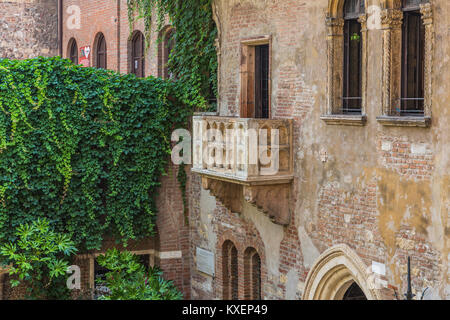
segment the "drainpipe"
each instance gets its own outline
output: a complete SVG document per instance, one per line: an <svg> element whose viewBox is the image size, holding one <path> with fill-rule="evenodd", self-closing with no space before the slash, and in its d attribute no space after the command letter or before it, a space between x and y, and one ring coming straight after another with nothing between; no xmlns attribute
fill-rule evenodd
<svg viewBox="0 0 450 320"><path fill-rule="evenodd" d="M59 54L62 58L63 54L63 0L58 0L58 44Z"/></svg>

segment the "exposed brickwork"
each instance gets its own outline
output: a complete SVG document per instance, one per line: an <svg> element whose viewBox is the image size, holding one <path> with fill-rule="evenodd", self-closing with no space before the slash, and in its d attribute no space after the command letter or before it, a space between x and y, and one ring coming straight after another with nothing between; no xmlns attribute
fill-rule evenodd
<svg viewBox="0 0 450 320"><path fill-rule="evenodd" d="M406 137L383 137L379 143L380 161L382 166L393 170L404 176L421 180L430 180L434 170L434 155L433 150L430 150L431 146L429 142L419 142L411 141Z"/></svg>
<svg viewBox="0 0 450 320"><path fill-rule="evenodd" d="M328 6L340 8L339 1L298 1L284 0L272 2L217 0L216 5L220 34L220 116L238 116L241 92L241 41L262 36L271 36L271 72L272 118L294 118L295 177L291 191L291 223L283 228L269 226L261 222L260 213L249 212L238 215L228 211L218 199L211 205L209 195L201 190L200 178L193 176L191 187L191 251L195 261L195 247L208 248L216 254L216 277L212 279L195 271L196 266L192 263L192 298L222 298L224 273L220 245L226 240L232 240L241 256L242 246L248 246L247 233L253 229L262 236L258 251L262 256L263 281L262 296L269 299L302 298L305 282L320 254L333 246L345 244L359 257L370 274L372 263L380 263L386 266L386 275L378 277L391 287L380 290L380 297L394 299L393 286L404 294L406 283L405 269L407 256L411 256L415 278L412 284L419 295L428 286L441 297L445 297L448 243L443 238L448 237L448 169L448 152L441 140L448 132L448 125L441 120L449 115L444 106L448 96L433 89L437 102L433 100L433 129L382 127L375 118L382 113L381 70L382 38L380 33L369 29L367 114L368 122L364 127L328 126L319 118L326 112L327 92L327 30L325 20ZM448 37L446 20L435 17L436 30L443 37ZM239 282L249 283L249 261L244 259L244 269L239 272ZM434 1L437 10L449 9L444 1ZM268 268L268 260L275 261L277 268ZM449 56L448 48L439 47L443 55ZM244 290L244 298L249 297L249 292Z"/></svg>
<svg viewBox="0 0 450 320"><path fill-rule="evenodd" d="M158 260L168 278L173 279L186 298L209 299L232 297L233 279L231 275L237 269L237 298L242 299L255 298L258 263L256 252L260 259L261 297L265 299L301 299L307 278L321 253L334 246L344 244L352 250L369 270L374 262L386 265L386 275L381 277L391 287L381 290L380 297L394 299L393 287L397 287L400 295L406 290L406 257L412 256L414 290L419 294L428 286L440 297L445 299L448 285L448 257L450 221L450 162L448 158L448 91L448 57L450 53L448 41L436 41L436 56L444 58L434 62L433 87L432 128L383 127L376 119L382 112L383 39L380 30L368 30L369 47L367 66L367 123L364 127L330 126L319 120L326 110L327 94L327 30L325 21L329 5L340 9L339 1L318 0L314 1L283 0L275 1L231 0L215 0L220 32L220 116L240 115L240 88L241 40L269 35L271 39L271 104L272 118L294 118L295 179L292 184L290 201L291 221L287 227L276 226L262 213L247 207L241 215L230 212L221 202L202 189L199 175L188 175L189 216L187 225L183 212L181 197L176 178L176 168L172 167L168 176L164 177L158 204L158 240L148 246L162 252L182 251L182 258ZM125 0L116 1L66 0L65 7L75 4L80 6L82 15L81 30L64 30L64 53L67 57L68 42L73 36L80 47L93 44L96 34L101 31L105 34L108 48L108 69L129 72L129 31ZM448 39L448 22L443 12L450 12L449 1L435 0L433 4L435 11L434 22L437 39ZM196 247L212 251L215 257L215 278L197 271ZM151 33L152 42L146 58L146 75L158 75L158 56L157 33ZM230 259L231 253L222 247L231 242L236 247L237 259ZM144 31L141 21L135 24L134 29Z"/></svg>

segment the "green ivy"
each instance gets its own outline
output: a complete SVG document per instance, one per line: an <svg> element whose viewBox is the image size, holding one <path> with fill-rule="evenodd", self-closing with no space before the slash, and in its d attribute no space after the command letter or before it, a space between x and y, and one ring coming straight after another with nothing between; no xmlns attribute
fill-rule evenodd
<svg viewBox="0 0 450 320"><path fill-rule="evenodd" d="M210 110L216 108L215 103L211 102L217 97L217 72L218 66L215 42L217 35L217 28L213 19L212 0L128 0L128 17L131 30L136 20L143 18L145 23L145 36L148 46L153 13L158 19L157 24L158 32L163 28L166 16L168 16L171 24L176 29L175 40L175 47L170 55L168 67L177 77L189 89L187 93L198 108Z"/></svg>
<svg viewBox="0 0 450 320"><path fill-rule="evenodd" d="M194 105L183 83L166 81L152 77L140 79L132 75L121 75L112 71L74 66L70 61L56 58L39 58L21 61L0 60L0 242L13 241L17 238L13 231L20 225L30 223L39 218L47 218L56 232L68 233L81 250L99 249L102 241L108 235L124 242L153 235L156 211L155 200L162 175L170 157L171 133L174 129L185 126Z"/></svg>

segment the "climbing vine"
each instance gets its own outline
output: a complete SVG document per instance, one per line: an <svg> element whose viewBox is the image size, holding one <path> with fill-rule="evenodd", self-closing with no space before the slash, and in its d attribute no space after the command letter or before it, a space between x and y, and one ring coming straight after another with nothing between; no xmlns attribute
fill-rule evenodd
<svg viewBox="0 0 450 320"><path fill-rule="evenodd" d="M39 218L48 218L55 231L68 233L80 249L98 249L104 237L113 237L124 242L153 235L156 211L156 198L161 176L166 168L171 150L171 133L176 128L185 127L193 106L182 83L153 78L138 79L133 75L121 75L111 71L75 66L70 61L55 57L20 61L0 60L0 238L2 242L15 240L14 229L21 224L30 223Z"/></svg>
<svg viewBox="0 0 450 320"><path fill-rule="evenodd" d="M148 46L152 23L152 16L156 18L157 33L163 28L167 18L176 31L175 36L175 48L170 54L168 67L188 89L187 94L196 107L203 109L214 109L217 95L217 54L215 44L217 36L217 28L213 19L212 0L128 0L128 14L130 29L136 20L143 18L146 26L145 32Z"/></svg>

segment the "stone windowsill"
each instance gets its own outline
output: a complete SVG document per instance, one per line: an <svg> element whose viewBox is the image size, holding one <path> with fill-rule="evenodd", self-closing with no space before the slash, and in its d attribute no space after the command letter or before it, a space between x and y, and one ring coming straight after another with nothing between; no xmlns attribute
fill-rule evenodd
<svg viewBox="0 0 450 320"><path fill-rule="evenodd" d="M325 115L321 116L321 118L326 124L331 125L337 125L358 126L363 126L366 124L367 120L367 116L365 115L340 114L339 114L334 114L330 115Z"/></svg>
<svg viewBox="0 0 450 320"><path fill-rule="evenodd" d="M385 126L409 127L423 127L425 128L430 127L431 123L431 117L424 116L420 117L410 116L379 116L378 118L377 116L377 121L381 124Z"/></svg>

